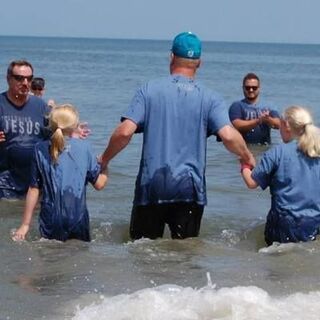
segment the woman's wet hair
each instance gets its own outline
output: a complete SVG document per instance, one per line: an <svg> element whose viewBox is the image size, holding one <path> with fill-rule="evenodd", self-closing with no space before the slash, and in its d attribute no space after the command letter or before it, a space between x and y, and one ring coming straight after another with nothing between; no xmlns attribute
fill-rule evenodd
<svg viewBox="0 0 320 320"><path fill-rule="evenodd" d="M71 135L74 130L78 127L79 121L79 115L76 109L73 105L69 104L62 104L54 107L50 113L49 118L49 126L52 131L50 153L53 162L57 162L60 153L64 150L65 144L65 136Z"/></svg>
<svg viewBox="0 0 320 320"><path fill-rule="evenodd" d="M316 157L320 157L320 129L314 125L313 119L311 113L307 108L299 106L291 106L286 109L284 113L283 118L288 124L292 132L293 136L297 139L299 148L303 153L312 158Z"/></svg>

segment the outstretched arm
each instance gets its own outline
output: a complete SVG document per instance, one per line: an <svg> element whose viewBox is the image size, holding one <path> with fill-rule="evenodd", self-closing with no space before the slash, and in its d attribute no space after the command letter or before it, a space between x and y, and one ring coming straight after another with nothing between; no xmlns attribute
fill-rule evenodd
<svg viewBox="0 0 320 320"><path fill-rule="evenodd" d="M13 236L13 240L17 241L26 239L25 238L25 237L29 230L33 214L38 201L39 195L39 189L34 187L29 187L26 198L26 201L24 210L22 223L18 230L17 230Z"/></svg>
<svg viewBox="0 0 320 320"><path fill-rule="evenodd" d="M255 160L252 154L247 147L247 146L243 138L239 132L231 126L230 125L226 125L218 131L218 135L219 135L223 142L225 147L231 152L239 156L240 157L240 161L248 164L252 166L253 168L255 165Z"/></svg>
<svg viewBox="0 0 320 320"><path fill-rule="evenodd" d="M112 135L110 139L107 147L102 155L100 160L102 168L105 169L107 166L110 160L114 157L129 144L130 141L137 128L137 124L132 121L128 119L126 119L116 128Z"/></svg>

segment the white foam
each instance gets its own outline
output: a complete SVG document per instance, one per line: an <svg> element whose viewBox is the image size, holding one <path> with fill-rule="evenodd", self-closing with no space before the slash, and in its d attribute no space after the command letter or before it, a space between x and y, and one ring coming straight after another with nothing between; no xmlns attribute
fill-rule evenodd
<svg viewBox="0 0 320 320"><path fill-rule="evenodd" d="M103 298L100 303L93 304L82 309L78 309L73 319L78 320L196 320L298 320L318 320L320 317L320 292L298 293L285 297L272 297L265 291L257 287L252 286L248 287L239 287L215 289L212 285L201 289L186 288L173 285L164 285L154 288L149 288L138 291L131 294L123 294L113 297Z"/></svg>
<svg viewBox="0 0 320 320"><path fill-rule="evenodd" d="M259 253L270 254L283 254L295 251L305 251L308 249L301 243L280 243L274 242L271 246L262 248L259 251Z"/></svg>

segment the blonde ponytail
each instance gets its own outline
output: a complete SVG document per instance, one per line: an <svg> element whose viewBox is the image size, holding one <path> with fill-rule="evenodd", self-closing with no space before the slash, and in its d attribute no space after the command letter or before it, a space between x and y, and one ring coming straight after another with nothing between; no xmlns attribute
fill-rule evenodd
<svg viewBox="0 0 320 320"><path fill-rule="evenodd" d="M54 107L50 113L49 118L49 126L53 133L51 137L51 141L50 154L53 161L55 163L57 162L59 155L65 148L65 138L63 138L67 135L71 135L73 131L77 128L79 121L79 116L77 111L73 105L69 104L61 104L63 105L58 105Z"/></svg>
<svg viewBox="0 0 320 320"><path fill-rule="evenodd" d="M300 106L293 106L286 109L284 116L285 119L288 123L292 131L293 135L298 141L298 147L303 153L312 158L320 157L320 132L319 128L314 125L312 117L308 110Z"/></svg>

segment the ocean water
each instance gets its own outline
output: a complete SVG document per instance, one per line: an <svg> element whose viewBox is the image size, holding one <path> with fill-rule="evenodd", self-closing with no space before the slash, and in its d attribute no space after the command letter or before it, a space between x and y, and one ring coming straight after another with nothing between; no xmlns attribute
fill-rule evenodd
<svg viewBox="0 0 320 320"><path fill-rule="evenodd" d="M240 178L238 160L212 138L208 140L207 176L208 198L199 238L180 241L170 239L167 232L164 238L153 241L145 239L133 242L129 240L128 229L135 177L137 173L141 148L141 136L136 135L129 146L113 160L110 166L110 181L105 190L98 192L88 186L88 204L91 216L92 243L69 241L65 243L39 240L36 215L28 241L18 243L11 241L10 234L20 223L24 201L0 201L0 238L1 242L0 283L0 319L106 319L110 320L145 319L188 320L319 319L320 309L320 245L318 241L312 243L275 245L266 249L263 238L263 227L270 203L269 191L247 190ZM8 37L0 37L0 91L6 91L6 68L11 60L25 58L34 65L36 76L43 76L47 83L45 99L54 99L57 103L70 102L78 107L82 120L88 122L92 132L89 138L97 154L102 152L110 136L138 86L151 78L168 75L170 42L166 41ZM320 121L320 45L295 45L281 44L204 42L203 47L203 62L197 77L201 82L223 95L228 105L242 97L241 82L243 75L252 70L260 76L262 84L261 96L278 107L279 111L292 104L306 105L311 109L318 125ZM267 147L256 146L251 149L258 158ZM273 144L280 143L279 131L273 131Z"/></svg>

